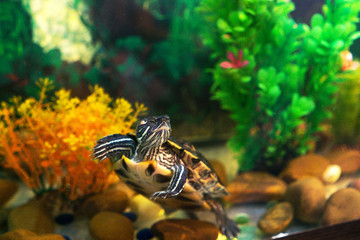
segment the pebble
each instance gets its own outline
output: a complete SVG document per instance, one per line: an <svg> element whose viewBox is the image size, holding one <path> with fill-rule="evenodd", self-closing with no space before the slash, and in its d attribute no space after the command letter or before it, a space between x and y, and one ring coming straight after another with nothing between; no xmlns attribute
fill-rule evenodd
<svg viewBox="0 0 360 240"><path fill-rule="evenodd" d="M42 208L40 202L33 200L21 206L14 208L10 213L8 219L8 226L10 231L18 229L25 229L33 232L37 234L53 233L55 224L53 219L49 213Z"/></svg>
<svg viewBox="0 0 360 240"><path fill-rule="evenodd" d="M166 240L184 240L182 239L191 240L214 240L218 239L219 234L219 230L217 226L211 223L203 221L190 219L167 219L158 222L151 227L151 230L155 236L161 239Z"/></svg>
<svg viewBox="0 0 360 240"><path fill-rule="evenodd" d="M360 192L360 178L358 178L353 180L348 184L347 188L348 187L349 188L353 188L359 190Z"/></svg>
<svg viewBox="0 0 360 240"><path fill-rule="evenodd" d="M258 227L265 233L270 235L274 235L281 232L288 227L291 222L293 218L294 211L292 205L288 202L281 202L269 208L266 212L260 219L258 223Z"/></svg>
<svg viewBox="0 0 360 240"><path fill-rule="evenodd" d="M119 180L114 184L110 185L107 191L120 191L126 194L128 197L130 199L136 195L137 193L126 185L125 183ZM114 176L117 178L118 180L118 176Z"/></svg>
<svg viewBox="0 0 360 240"><path fill-rule="evenodd" d="M128 240L133 239L134 233L134 228L132 222L126 217L118 213L112 212L100 212L93 217L90 221L90 233L95 240Z"/></svg>
<svg viewBox="0 0 360 240"><path fill-rule="evenodd" d="M135 222L137 219L137 215L135 213L131 212L126 212L124 213L123 214L123 215L133 222Z"/></svg>
<svg viewBox="0 0 360 240"><path fill-rule="evenodd" d="M130 207L130 211L136 214L137 215L137 219L135 223L134 223L137 228L147 228L151 227L154 223L164 218L165 218L165 212L163 208L158 204L139 194L132 199L131 198Z"/></svg>
<svg viewBox="0 0 360 240"><path fill-rule="evenodd" d="M289 162L285 169L280 173L279 177L285 181L289 183L308 177L315 177L322 180L323 174L326 169L330 164L329 160L324 157L320 155L314 154L306 154L308 155L301 156L291 160Z"/></svg>
<svg viewBox="0 0 360 240"><path fill-rule="evenodd" d="M295 217L300 220L306 223L315 223L319 222L323 212L326 200L325 193L325 188L322 182L318 178L312 177L308 177L294 182L288 186L285 196L285 200L291 203L294 209Z"/></svg>
<svg viewBox="0 0 360 240"><path fill-rule="evenodd" d="M341 170L340 166L335 164L330 164L325 170L322 176L322 179L324 183L329 183L329 184L337 182L341 175Z"/></svg>
<svg viewBox="0 0 360 240"><path fill-rule="evenodd" d="M250 220L249 215L245 213L241 213L237 215L236 215L234 219L234 221L238 224L247 224Z"/></svg>
<svg viewBox="0 0 360 240"><path fill-rule="evenodd" d="M360 193L358 190L351 188L346 188L337 191L330 197L326 203L322 221L321 220L322 225L330 225L349 221L353 220L360 219Z"/></svg>
<svg viewBox="0 0 360 240"><path fill-rule="evenodd" d="M14 196L18 189L18 184L14 181L9 180L5 179L0 179L0 207L4 205Z"/></svg>
<svg viewBox="0 0 360 240"><path fill-rule="evenodd" d="M36 233L23 229L18 229L16 230L10 231L0 236L0 240L65 240L65 238L58 234L45 234L37 235Z"/></svg>
<svg viewBox="0 0 360 240"><path fill-rule="evenodd" d="M244 173L241 173L226 187L231 194L224 199L232 203L262 202L266 202L274 200L279 200L283 198L287 186L285 182L278 178L268 173L264 172L248 172Z"/></svg>
<svg viewBox="0 0 360 240"><path fill-rule="evenodd" d="M98 213L103 211L107 211L121 213L127 208L129 204L129 200L127 194L121 191L105 191L107 192L100 193L90 197L83 202L82 210L85 215L89 218L91 218Z"/></svg>
<svg viewBox="0 0 360 240"><path fill-rule="evenodd" d="M332 164L334 164L339 165L341 169L343 174L347 174L357 172L360 168L360 151L356 150L342 149L337 149L332 152L326 156Z"/></svg>
<svg viewBox="0 0 360 240"><path fill-rule="evenodd" d="M72 223L74 220L75 219L74 214L70 213L62 213L55 217L55 219L54 219L57 224L62 225L66 225Z"/></svg>
<svg viewBox="0 0 360 240"><path fill-rule="evenodd" d="M22 229L18 229L16 230L10 231L1 235L0 236L0 240L10 240L25 239L31 237L36 237L37 235L35 233L28 230Z"/></svg>
<svg viewBox="0 0 360 240"><path fill-rule="evenodd" d="M65 235L60 235L66 240L71 240L71 238L70 237Z"/></svg>
<svg viewBox="0 0 360 240"><path fill-rule="evenodd" d="M143 228L145 229L141 229L136 235L136 238L139 240L148 240L153 238L154 236L154 235L149 228Z"/></svg>

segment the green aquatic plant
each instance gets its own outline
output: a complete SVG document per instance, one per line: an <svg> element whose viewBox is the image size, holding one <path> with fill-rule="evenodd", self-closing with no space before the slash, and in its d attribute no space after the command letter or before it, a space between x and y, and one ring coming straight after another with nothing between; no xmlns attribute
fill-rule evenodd
<svg viewBox="0 0 360 240"><path fill-rule="evenodd" d="M359 134L360 132L360 70L359 63L351 59L347 62L346 58L343 62L343 72L338 75L339 79L340 78L344 80L339 84L339 90L336 97L338 99L334 105L333 115L331 121L332 129L332 133L334 136L335 141L339 144L344 144L352 146L359 144L360 140ZM344 51L344 58L347 56L351 56L351 53Z"/></svg>
<svg viewBox="0 0 360 240"><path fill-rule="evenodd" d="M207 115L212 113L213 109L219 110L218 102L210 101L210 90L212 82L210 74L205 70L215 63L207 57L211 50L203 46L200 33L204 30L205 19L203 15L196 10L201 1L195 0L162 1L146 0L137 0L135 1L123 1L118 11L124 13L120 15L130 15L121 24L116 22L116 26L126 25L128 31L123 30L122 34L116 34L107 29L99 27L98 22L103 22L110 15L93 17L88 18L87 24L94 35L94 39L100 41L103 47L95 57L97 61L85 77L88 82L101 84L113 95L121 93L131 100L137 99L147 103L149 108L154 112L169 114L175 122L185 121L200 122ZM147 35L148 31L144 32L141 26L134 27L137 21L149 15L156 19L158 24L142 23L149 28L154 28L152 37ZM100 6L110 6L104 3L113 1L87 0L89 9L101 9ZM135 14L131 15L125 12L128 6L137 10L140 17ZM166 34L160 39L155 37L160 30L166 30ZM117 21L117 17L113 20L108 22ZM119 15L117 11L114 16Z"/></svg>
<svg viewBox="0 0 360 240"><path fill-rule="evenodd" d="M39 78L49 77L54 79L56 72L60 67L62 63L61 56L61 52L57 49L45 50L39 45L33 42L32 17L26 9L26 4L22 1L5 0L0 2L0 90L0 100L6 100L15 95L38 97L38 90L36 83Z"/></svg>
<svg viewBox="0 0 360 240"><path fill-rule="evenodd" d="M313 146L316 139L316 133L322 130L321 125L331 114L328 108L335 102L333 97L337 89L335 84L338 80L336 74L341 69L340 56L341 51L349 48L353 41L360 36L356 29L360 7L359 1L337 0L333 1L327 0L323 8L323 15L317 13L312 17L311 26L296 23L289 15L294 9L294 5L291 1L283 0L255 1L251 0L235 1L211 0L203 0L199 11L206 12L210 30L204 37L204 42L213 49L212 57L219 61L213 69L214 82L212 90L215 98L221 102L223 108L229 111L231 118L237 123L236 132L230 142L231 147L239 152L239 161L241 170L257 169L261 168L273 171L279 171L290 158L308 152ZM238 59L234 59L234 53L242 53ZM234 61L240 61L247 64L234 65ZM225 64L228 59L233 65Z"/></svg>

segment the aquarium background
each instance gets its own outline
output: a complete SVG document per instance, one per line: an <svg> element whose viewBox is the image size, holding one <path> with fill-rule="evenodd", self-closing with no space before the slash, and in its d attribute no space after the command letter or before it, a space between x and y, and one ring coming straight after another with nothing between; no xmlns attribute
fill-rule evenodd
<svg viewBox="0 0 360 240"><path fill-rule="evenodd" d="M108 134L134 132L136 122L144 116L169 114L171 120L172 135L190 141L210 159L221 163L218 172L224 171L232 195L226 201L233 204L259 202L250 197L244 200L238 183L260 178L267 179L268 174L284 181L283 187L309 176L318 178L324 184L333 184L346 175L356 179L360 164L360 70L359 66L360 50L359 0L270 0L266 1L180 0L1 0L0 5L0 163L1 179L12 178L25 184L37 198L53 191L60 191L62 200L71 202L69 209L76 209L75 205L92 195L105 191L117 181L109 163L96 164L89 156L95 141ZM264 237L258 227L247 223L254 222L254 218L237 214L252 208L259 215L258 206L242 206L230 214L244 225L243 240L247 235ZM316 225L329 225L317 215L298 216L300 210L294 207L295 221ZM260 202L285 199L293 205L297 204L284 191ZM335 186L348 186L349 178ZM153 216L163 216L163 210L159 209ZM359 182L351 182L353 187L359 189ZM135 204L141 204L144 199L134 199ZM256 192L257 186L249 185L249 189ZM266 174L250 176L246 173ZM302 226L296 230L303 230L309 226ZM327 199L332 195L327 191Z"/></svg>
<svg viewBox="0 0 360 240"><path fill-rule="evenodd" d="M177 1L170 3L166 1L86 1L74 0L61 2L49 1L2 1L1 58L1 100L7 100L13 96L38 97L39 90L35 82L40 78L50 78L54 84L54 90L64 88L71 90L73 96L84 98L90 93L89 86L100 85L112 98L123 97L133 103L138 102L144 103L153 115L166 113L172 118L176 135L197 141L208 140L226 140L234 135L234 129L245 128L245 132L253 128L252 124L244 125L236 118L242 118L240 110L234 108L236 104L230 103L233 107L228 107L224 101L215 98L220 94L216 81L218 71L213 68L226 59L227 50L237 52L236 47L245 48L246 44L234 44L229 41L218 39L216 44L211 42L222 32L226 31L226 21L221 15L235 13L233 6L216 16L217 9L211 8L222 1ZM263 151L270 157L267 161L278 162L274 168L284 165L281 159L303 154L309 150L309 141L314 140L313 135L320 131L313 126L297 149L288 149L284 152L268 153L290 146L272 146L277 150L269 150L269 142L245 156L250 162L240 160L245 169L254 168L259 159ZM324 1L295 1L291 3L279 1L279 10L284 17L288 14L298 23L312 26L311 19L315 13L321 13ZM235 150L249 147L243 141L257 144L260 140L240 131L236 133L231 144ZM340 47L337 51L350 47L354 58L358 56L359 41L354 38ZM317 109L333 112L329 106L334 96L331 92L327 99ZM283 21L272 17L273 21L256 28L253 23L249 29L264 31L277 21ZM277 39L268 36L264 38L264 44ZM329 117L318 117L317 126ZM286 129L290 135L299 124ZM290 139L284 139L282 145L289 143L294 146ZM256 9L252 6L246 6L246 0L243 5L251 11ZM232 34L241 34L241 25ZM54 16L51 9L59 9L59 13ZM342 41L345 39L326 39L322 36L327 41ZM230 24L242 25L241 19ZM248 111L257 112L252 105ZM272 103L279 109L282 104ZM271 61L281 57L275 55ZM248 117L247 121L258 121ZM289 54L294 51L288 47ZM346 21L342 18L338 24ZM335 74L338 70L331 68ZM334 130L338 133L345 130ZM240 108L245 109L242 102ZM304 114L300 118L307 118ZM344 139L348 143L353 141ZM315 110L313 115L320 111Z"/></svg>

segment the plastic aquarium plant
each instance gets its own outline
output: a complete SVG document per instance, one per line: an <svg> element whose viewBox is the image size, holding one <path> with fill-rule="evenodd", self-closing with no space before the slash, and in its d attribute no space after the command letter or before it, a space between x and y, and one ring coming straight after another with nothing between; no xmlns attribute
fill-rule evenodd
<svg viewBox="0 0 360 240"><path fill-rule="evenodd" d="M342 72L337 76L344 80L339 85L339 90L337 93L337 99L334 105L333 116L331 120L332 132L334 136L334 140L339 144L345 144L351 146L359 144L360 140L359 134L360 128L360 66L359 68L360 63L352 60L352 54L348 51L344 51L341 53L342 59Z"/></svg>
<svg viewBox="0 0 360 240"><path fill-rule="evenodd" d="M313 147L316 135L321 130L321 124L331 116L329 108L334 102L334 94L337 90L336 83L338 79L336 75L341 68L340 52L348 48L360 33L355 31L360 5L359 1L335 0L327 0L323 8L323 15L316 14L312 17L311 26L296 23L288 14L294 9L294 3L285 0L271 1L258 1L248 0L238 1L204 0L200 9L207 14L207 21L214 27L204 38L205 43L213 48L213 56L219 61L213 69L214 82L213 91L216 99L220 101L223 108L230 111L231 117L236 123L236 132L230 142L231 147L240 153L239 161L241 170L248 170L253 168L279 171L290 158L306 153Z"/></svg>
<svg viewBox="0 0 360 240"><path fill-rule="evenodd" d="M136 104L134 109L125 99L118 99L114 101L100 88L95 86L91 94L85 99L72 98L69 91L61 90L56 92L54 101L47 102L46 93L51 87L50 81L46 79L38 82L41 90L39 100L29 98L23 101L15 97L11 103L2 103L0 114L0 153L5 156L1 164L11 169L18 175L21 180L37 194L41 194L49 190L57 189L61 191L71 200L93 193L104 190L110 183L111 169L108 162L96 164L90 156L94 142L101 137L115 132L124 133L135 131L132 127L139 115L147 109L141 104Z"/></svg>

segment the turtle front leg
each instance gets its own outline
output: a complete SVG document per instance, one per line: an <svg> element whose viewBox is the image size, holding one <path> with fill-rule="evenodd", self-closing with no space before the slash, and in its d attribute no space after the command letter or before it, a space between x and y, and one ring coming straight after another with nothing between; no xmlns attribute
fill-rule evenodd
<svg viewBox="0 0 360 240"><path fill-rule="evenodd" d="M151 200L155 200L159 198L165 199L171 197L176 197L183 189L185 185L188 175L188 168L183 165L175 165L174 169L174 173L170 181L168 188L164 191L159 191L154 193L150 198Z"/></svg>

